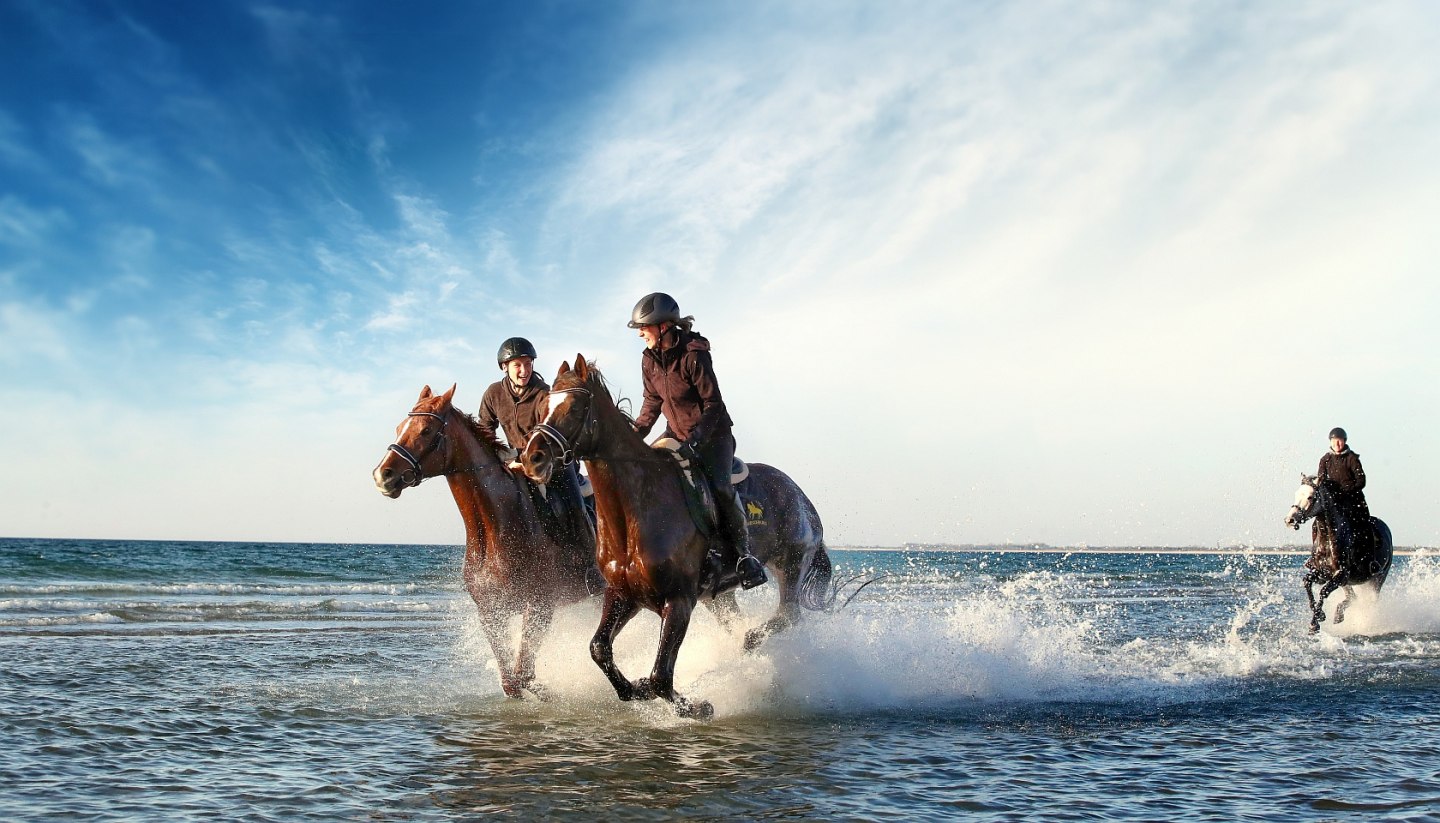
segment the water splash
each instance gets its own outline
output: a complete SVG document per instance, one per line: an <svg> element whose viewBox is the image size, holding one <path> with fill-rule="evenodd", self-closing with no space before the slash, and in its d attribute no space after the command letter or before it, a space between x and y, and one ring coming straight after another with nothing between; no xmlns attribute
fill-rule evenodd
<svg viewBox="0 0 1440 823"><path fill-rule="evenodd" d="M677 666L677 687L689 696L712 700L721 718L795 712L887 710L1046 701L1116 702L1208 700L1257 682L1308 681L1341 675L1393 649L1386 635L1440 632L1440 558L1418 557L1397 569L1379 602L1358 596L1345 623L1312 636L1305 632L1308 618L1293 563L1241 556L1188 589L1158 590L1141 597L1104 574L1067 575L1049 571L967 576L911 563L850 609L835 615L806 615L802 624L768 640L756 654L743 652L740 633L729 634L705 611L697 612ZM561 610L536 667L559 703L576 710L606 710L621 705L588 654L588 643L599 618L594 603ZM642 612L616 640L616 661L631 679L648 675L658 643L659 618ZM475 620L468 619L456 655L488 663L483 679L496 683L494 664ZM774 609L774 595L761 590L740 597L748 624L758 623ZM653 719L669 716L663 704L627 709ZM1194 613L1209 618L1177 632L1175 620ZM1440 653L1440 638L1420 638L1425 654ZM1137 617L1137 603L1151 610Z"/></svg>

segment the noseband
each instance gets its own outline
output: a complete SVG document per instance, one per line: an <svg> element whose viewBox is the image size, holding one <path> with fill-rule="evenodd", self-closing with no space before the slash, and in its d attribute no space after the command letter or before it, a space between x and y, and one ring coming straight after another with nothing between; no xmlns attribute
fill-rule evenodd
<svg viewBox="0 0 1440 823"><path fill-rule="evenodd" d="M542 437L552 443L560 450L561 464L567 466L586 457L577 453L580 446L580 441L588 436L592 439L597 423L593 413L593 407L587 403L584 420L573 445L567 437L555 427L546 422L539 423L532 432L527 443L527 447L538 437ZM549 391L551 395L560 394L582 394L588 398L593 396L589 389L580 387L570 389Z"/></svg>
<svg viewBox="0 0 1440 823"><path fill-rule="evenodd" d="M425 479L420 463L444 444L445 436L444 431L446 420L443 416L430 412L413 412L408 412L408 417L430 417L440 421L440 430L430 445L417 456L398 443L393 443L388 446L388 450L396 454L409 465L410 469L401 473L400 480L408 487L416 487ZM413 479L407 479L408 474Z"/></svg>

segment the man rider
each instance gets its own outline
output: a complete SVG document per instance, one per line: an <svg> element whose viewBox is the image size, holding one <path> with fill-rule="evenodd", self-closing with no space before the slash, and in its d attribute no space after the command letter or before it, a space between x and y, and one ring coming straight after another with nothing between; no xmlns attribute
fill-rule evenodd
<svg viewBox="0 0 1440 823"><path fill-rule="evenodd" d="M482 437L497 449L513 472L521 465L515 461L515 451L524 445L530 433L546 417L549 386L533 367L538 352L526 338L513 337L504 341L497 352L497 364L506 375L485 390L477 417L477 425ZM588 508L584 505L575 466L571 465L553 475L546 487L546 499L567 533L593 544L593 525L588 519ZM509 448L502 444L496 429L502 429Z"/></svg>
<svg viewBox="0 0 1440 823"><path fill-rule="evenodd" d="M715 375L708 340L692 331L693 316L681 317L677 301L665 293L653 293L641 299L634 308L628 326L637 330L647 349L642 353L642 376L644 400L633 429L643 437L650 432L662 412L667 422L666 435L686 443L693 449L715 493L721 534L737 553L737 571L746 590L762 584L767 580L763 565L750 553L745 513L730 478L736 445L730 418Z"/></svg>

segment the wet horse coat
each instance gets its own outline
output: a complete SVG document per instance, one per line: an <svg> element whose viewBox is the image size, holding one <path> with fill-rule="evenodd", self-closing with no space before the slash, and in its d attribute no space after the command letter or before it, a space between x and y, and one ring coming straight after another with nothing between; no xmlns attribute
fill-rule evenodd
<svg viewBox="0 0 1440 823"><path fill-rule="evenodd" d="M585 459L594 491L598 523L596 559L607 585L600 624L591 642L591 654L622 700L661 698L672 701L682 715L707 717L713 710L707 702L692 703L674 690L674 666L695 605L705 595L701 583L711 537L695 523L686 507L686 494L679 469L668 455L657 454L632 430L629 419L617 408L599 371L577 355L575 369L564 363L552 385L548 418L533 432L521 458L529 478L541 483L570 459ZM774 572L782 601L777 615L746 634L746 648L754 648L769 634L794 622L801 606L822 609L833 603L830 561L824 547L820 519L807 497L789 477L773 467L751 463L748 496L765 520L751 532L751 551ZM660 644L650 677L631 683L613 661L614 636L643 608L657 613L662 621ZM732 576L719 582L722 590L739 582Z"/></svg>
<svg viewBox="0 0 1440 823"><path fill-rule="evenodd" d="M1316 476L1303 475L1293 504L1285 520L1286 525L1297 530L1302 523L1311 518L1316 520L1312 530L1312 554L1305 564L1306 571L1303 581L1312 615L1310 631L1315 633L1326 618L1323 608L1324 600L1338 588L1345 588L1345 598L1336 608L1333 620L1336 624L1343 622L1345 610L1352 601L1354 585L1372 584L1378 594L1387 578L1393 558L1393 539L1388 525L1376 517L1368 517L1368 523L1351 522L1350 511L1345 507L1335 505L1323 483ZM1312 588L1315 583L1322 584L1318 596Z"/></svg>
<svg viewBox="0 0 1440 823"><path fill-rule="evenodd" d="M499 667L502 688L509 697L521 697L524 690L543 695L543 687L535 681L535 657L557 607L597 594L603 585L594 566L594 535L588 532L559 540L553 530L547 530L524 479L509 472L492 447L477 436L475 421L451 405L454 389L436 397L426 385L413 409L397 428L397 439L371 474L379 491L392 499L429 477L445 475L466 528L463 583L477 606L484 631ZM517 614L521 621L521 639L517 648L510 642L509 619Z"/></svg>

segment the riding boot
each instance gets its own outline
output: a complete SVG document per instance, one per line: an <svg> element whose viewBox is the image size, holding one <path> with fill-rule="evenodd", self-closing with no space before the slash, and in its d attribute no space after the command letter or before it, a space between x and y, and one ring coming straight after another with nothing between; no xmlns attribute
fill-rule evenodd
<svg viewBox="0 0 1440 823"><path fill-rule="evenodd" d="M559 493L554 496L561 502L561 517L575 544L592 551L595 544L595 525L584 502L580 487L578 472L573 465L566 467L552 482Z"/></svg>
<svg viewBox="0 0 1440 823"><path fill-rule="evenodd" d="M724 527L725 535L738 556L736 570L740 576L742 588L747 589L754 588L768 581L763 564L750 552L748 538L748 528L746 524L744 510L738 495L731 495L735 505L728 507L720 507L729 509L731 513Z"/></svg>
<svg viewBox="0 0 1440 823"><path fill-rule="evenodd" d="M598 530L598 523L593 493L592 495L583 497L583 506L590 524L592 531Z"/></svg>
<svg viewBox="0 0 1440 823"><path fill-rule="evenodd" d="M731 470L734 459L735 443L733 436L727 429L714 434L696 450L714 493L719 531L737 555L736 570L740 577L743 588L748 589L761 585L767 581L764 566L750 552L746 517L742 502L731 481Z"/></svg>

